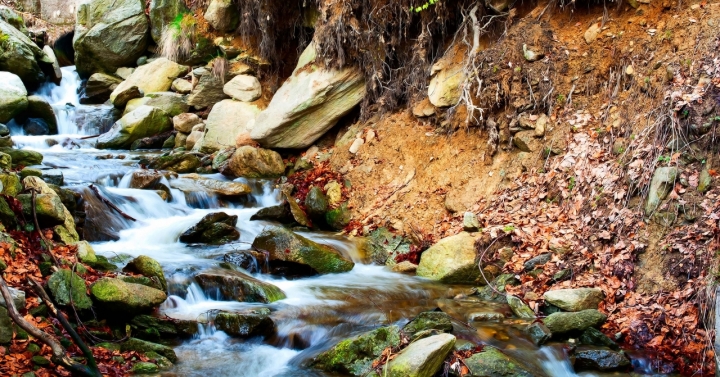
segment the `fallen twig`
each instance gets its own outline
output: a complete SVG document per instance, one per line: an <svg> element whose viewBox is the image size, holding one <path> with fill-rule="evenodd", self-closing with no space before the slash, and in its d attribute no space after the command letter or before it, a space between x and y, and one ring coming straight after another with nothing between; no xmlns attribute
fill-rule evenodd
<svg viewBox="0 0 720 377"><path fill-rule="evenodd" d="M137 221L136 219L129 215L124 212L114 204L106 198L105 197L101 195L98 188L92 184L90 184L89 187L102 202L117 212L122 216L127 219L133 221Z"/></svg>

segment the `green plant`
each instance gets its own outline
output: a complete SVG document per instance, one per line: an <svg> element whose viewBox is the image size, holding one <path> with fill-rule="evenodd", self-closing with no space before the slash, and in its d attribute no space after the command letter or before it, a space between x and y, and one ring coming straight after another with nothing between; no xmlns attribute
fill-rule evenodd
<svg viewBox="0 0 720 377"><path fill-rule="evenodd" d="M503 229L504 232L509 233L513 232L515 230L515 226L511 224L504 226Z"/></svg>
<svg viewBox="0 0 720 377"><path fill-rule="evenodd" d="M571 191L573 190L576 185L576 180L574 176L571 176L569 179L568 190Z"/></svg>
<svg viewBox="0 0 720 377"><path fill-rule="evenodd" d="M671 30L667 30L662 34L660 36L661 41L667 40L671 40L673 35Z"/></svg>
<svg viewBox="0 0 720 377"><path fill-rule="evenodd" d="M514 69L514 70L516 73L520 73L522 70L523 69L519 66L516 66Z"/></svg>
<svg viewBox="0 0 720 377"><path fill-rule="evenodd" d="M423 4L416 7L411 7L410 10L416 12L414 13L418 13L428 9L430 5L432 5L436 4L439 0L428 0L427 2Z"/></svg>
<svg viewBox="0 0 720 377"><path fill-rule="evenodd" d="M562 94L558 94L556 98L556 102L560 105L561 105L565 104L566 100L566 97Z"/></svg>
<svg viewBox="0 0 720 377"><path fill-rule="evenodd" d="M661 163L669 163L671 159L671 157L670 156L662 155L658 157L657 161Z"/></svg>
<svg viewBox="0 0 720 377"><path fill-rule="evenodd" d="M720 122L720 116L714 116L716 117L712 118L714 121Z"/></svg>
<svg viewBox="0 0 720 377"><path fill-rule="evenodd" d="M493 69L493 73L497 73L499 69L499 68L498 66L494 66Z"/></svg>
<svg viewBox="0 0 720 377"><path fill-rule="evenodd" d="M192 13L181 13L165 28L162 34L160 44L160 54L170 60L177 62L181 62L189 59L192 55L196 40L196 35L197 21Z"/></svg>

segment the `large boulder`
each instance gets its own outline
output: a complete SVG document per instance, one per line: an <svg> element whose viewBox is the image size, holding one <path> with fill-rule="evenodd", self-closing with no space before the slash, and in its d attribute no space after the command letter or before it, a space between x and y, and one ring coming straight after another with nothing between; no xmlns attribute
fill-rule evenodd
<svg viewBox="0 0 720 377"><path fill-rule="evenodd" d="M449 50L447 54L440 59L432 66L431 73L431 80L428 89L429 102L436 107L449 107L457 104L460 98L461 91L460 86L465 79L464 68L464 64L462 59L458 59L458 55L464 55L464 51L460 46L455 46Z"/></svg>
<svg viewBox="0 0 720 377"><path fill-rule="evenodd" d="M134 65L137 59L145 53L149 40L149 27L143 0L88 0L78 5L73 45L75 52L75 59L77 71L81 77L86 78L96 72L113 73L119 68Z"/></svg>
<svg viewBox="0 0 720 377"><path fill-rule="evenodd" d="M140 106L135 110L119 119L107 133L101 135L97 141L97 148L102 149L129 149L133 142L139 139L160 134L164 132L172 130L171 120L165 112L154 107L148 106Z"/></svg>
<svg viewBox="0 0 720 377"><path fill-rule="evenodd" d="M184 0L151 0L149 7L150 33L154 42L159 45L164 29L180 15L189 12Z"/></svg>
<svg viewBox="0 0 720 377"><path fill-rule="evenodd" d="M587 309L597 309L600 302L604 299L604 295L601 289L597 288L579 288L575 289L563 289L548 291L543 295L543 298L546 302L556 306L565 311L575 312Z"/></svg>
<svg viewBox="0 0 720 377"><path fill-rule="evenodd" d="M212 269L199 273L195 278L200 286L207 291L213 290L219 293L224 299L235 300L241 302L254 302L269 303L286 298L285 294L277 287L271 284L263 282L247 274L237 271L221 269Z"/></svg>
<svg viewBox="0 0 720 377"><path fill-rule="evenodd" d="M223 331L229 335L245 337L259 335L266 335L273 330L274 324L270 317L270 310L266 308L259 308L257 309L251 309L240 312L221 312L216 315L214 322L217 329Z"/></svg>
<svg viewBox="0 0 720 377"><path fill-rule="evenodd" d="M51 105L43 98L37 95L31 95L27 97L28 103L26 112L29 117L42 119L47 124L48 128L49 134L58 134L58 127L56 115Z"/></svg>
<svg viewBox="0 0 720 377"><path fill-rule="evenodd" d="M240 19L240 15L237 7L232 0L211 0L206 12L205 12L204 16L207 22L215 29L222 32L228 32L233 31L238 27Z"/></svg>
<svg viewBox="0 0 720 377"><path fill-rule="evenodd" d="M214 105L205 123L205 134L201 142L196 143L192 149L204 153L212 153L221 149L229 147L234 147L236 144L236 138L239 134L248 132L248 126L255 118L260 111L256 106L248 103L231 100L224 100Z"/></svg>
<svg viewBox="0 0 720 377"><path fill-rule="evenodd" d="M531 377L535 375L522 367L520 363L504 354L496 348L486 345L482 352L476 353L463 361L471 373L465 376L475 377L496 376Z"/></svg>
<svg viewBox="0 0 720 377"><path fill-rule="evenodd" d="M253 249L268 252L268 259L272 265L273 262L294 263L308 267L320 274L346 272L352 270L354 263L336 250L328 246L319 244L282 227L272 227L265 230L258 235L253 242Z"/></svg>
<svg viewBox="0 0 720 377"><path fill-rule="evenodd" d="M380 357L385 349L399 347L401 340L401 335L397 326L389 326L376 329L339 342L334 346L318 355L311 363L313 367L330 372L340 373L345 375L360 376L365 376L370 372L373 366L373 362Z"/></svg>
<svg viewBox="0 0 720 377"><path fill-rule="evenodd" d="M156 281L163 291L167 291L167 284L162 267L156 260L148 256L140 255L128 263L122 271L137 273Z"/></svg>
<svg viewBox="0 0 720 377"><path fill-rule="evenodd" d="M94 302L109 312L113 312L119 315L128 315L139 314L150 311L164 302L167 297L163 291L140 284L128 283L120 279L104 277L98 280L91 286L90 291Z"/></svg>
<svg viewBox="0 0 720 377"><path fill-rule="evenodd" d="M255 76L247 75L238 75L225 84L223 90L227 95L236 100L246 102L252 102L260 98L262 94L262 90L260 82Z"/></svg>
<svg viewBox="0 0 720 377"><path fill-rule="evenodd" d="M283 175L285 171L285 165L279 153L267 149L257 148L250 146L243 146L236 149L233 154L219 169L222 174L231 177L262 178L270 178L279 177Z"/></svg>
<svg viewBox="0 0 720 377"><path fill-rule="evenodd" d="M186 96L172 92L157 92L153 93L146 93L144 97L133 99L126 104L124 115L143 105L154 107L162 110L170 116L172 117L187 112L190 108L187 102Z"/></svg>
<svg viewBox="0 0 720 377"><path fill-rule="evenodd" d="M51 199L53 203L56 203L56 199L60 201L60 206L63 212L63 221L61 225L56 225L53 229L56 238L62 242L69 245L79 241L79 236L76 230L75 225L74 218L68 209L62 203L62 199L55 190L54 190L49 186L40 178L33 176L29 176L24 178L22 183L26 190L30 190L33 189L43 195L58 197L55 199Z"/></svg>
<svg viewBox="0 0 720 377"><path fill-rule="evenodd" d="M431 377L435 375L441 367L445 359L452 350L456 340L455 336L448 334L440 334L418 340L413 342L404 349L384 367L382 377Z"/></svg>
<svg viewBox="0 0 720 377"><path fill-rule="evenodd" d="M65 218L64 207L59 196L50 194L41 194L43 193L35 195L35 215L41 227L51 227L61 225L65 222ZM33 219L33 215L32 194L21 194L16 197L21 203L23 210L23 214L26 219Z"/></svg>
<svg viewBox="0 0 720 377"><path fill-rule="evenodd" d="M23 149L16 149L5 147L0 148L0 152L7 154L11 156L13 166L25 166L38 165L42 163L43 159L43 155L40 153L35 151Z"/></svg>
<svg viewBox="0 0 720 377"><path fill-rule="evenodd" d="M0 123L6 123L18 115L25 111L28 105L27 96L27 91L20 77L10 72L0 72Z"/></svg>
<svg viewBox="0 0 720 377"><path fill-rule="evenodd" d="M113 104L116 104L116 99L119 94L134 86L138 87L143 93L165 92L169 90L174 80L179 76L187 71L188 67L179 64L164 58L158 58L150 63L140 66L110 94L110 99Z"/></svg>
<svg viewBox="0 0 720 377"><path fill-rule="evenodd" d="M25 84L31 89L35 88L45 81L45 75L40 66L39 62L50 64L50 60L40 48L27 36L4 20L0 19L0 71L5 71L10 72L20 77Z"/></svg>
<svg viewBox="0 0 720 377"><path fill-rule="evenodd" d="M60 85L62 78L62 72L61 68L54 51L52 47L48 45L44 45L43 50L49 62L50 60L50 65L53 69L48 69L50 78L56 85Z"/></svg>
<svg viewBox="0 0 720 377"><path fill-rule="evenodd" d="M466 283L470 284L475 283L481 283L481 277L480 270L478 266L478 258L475 246L476 237L466 231L462 233L442 239L423 253L417 270L417 276L446 283Z"/></svg>
<svg viewBox="0 0 720 377"><path fill-rule="evenodd" d="M58 304L63 305L72 305L79 309L88 309L92 306L92 302L86 292L87 288L83 279L68 269L60 269L52 274L48 280L48 287L53 297Z"/></svg>
<svg viewBox="0 0 720 377"><path fill-rule="evenodd" d="M365 82L361 70L356 67L348 67L338 70L323 67L313 63L316 55L315 46L311 43L301 56L298 65L292 75L275 94L267 108L259 114L249 136L264 146L270 148L304 148L309 146L335 125L340 118L346 114L362 100L365 95Z"/></svg>
<svg viewBox="0 0 720 377"><path fill-rule="evenodd" d="M238 219L237 215L228 215L223 212L218 212L206 215L195 225L183 232L179 238L180 242L189 243L224 244L239 239L240 235L238 231L235 227Z"/></svg>
<svg viewBox="0 0 720 377"><path fill-rule="evenodd" d="M587 309L577 312L557 312L551 314L542 321L553 334L572 332L581 332L592 327L597 327L604 323L608 318L602 313L595 309Z"/></svg>
<svg viewBox="0 0 720 377"><path fill-rule="evenodd" d="M80 94L80 98L79 100L81 104L101 104L107 101L112 93L123 80L112 75L101 73L94 73L89 78L85 86Z"/></svg>

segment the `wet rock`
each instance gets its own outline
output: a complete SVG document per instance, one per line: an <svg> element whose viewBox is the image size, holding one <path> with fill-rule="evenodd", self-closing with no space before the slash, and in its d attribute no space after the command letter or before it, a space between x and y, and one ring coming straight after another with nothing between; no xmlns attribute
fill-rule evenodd
<svg viewBox="0 0 720 377"><path fill-rule="evenodd" d="M163 111L169 116L175 116L186 112L190 110L190 107L187 103L186 96L172 92L154 92L152 93L146 93L144 97L130 100L127 104L123 115L127 114L139 107L143 105L154 107Z"/></svg>
<svg viewBox="0 0 720 377"><path fill-rule="evenodd" d="M316 186L312 186L308 192L305 202L305 206L307 210L308 215L315 219L324 217L329 205L327 197L322 190L322 189Z"/></svg>
<svg viewBox="0 0 720 377"><path fill-rule="evenodd" d="M0 71L4 71L8 75L15 75L31 89L35 89L45 81L45 75L40 67L39 62L47 64L52 63L41 49L26 35L5 21L0 18L0 33L3 37L2 44L2 54L0 54ZM0 117L0 122L3 122Z"/></svg>
<svg viewBox="0 0 720 377"><path fill-rule="evenodd" d="M133 0L122 0L118 1L102 0L91 0L78 5L73 46L75 51L75 59L77 70L81 77L85 78L96 72L113 73L120 67L132 65L145 52L148 42L148 23L145 13L145 3Z"/></svg>
<svg viewBox="0 0 720 377"><path fill-rule="evenodd" d="M289 224L294 222L294 219L290 210L289 206L286 204L281 204L276 206L265 207L261 209L253 215L251 216L250 220L253 221L275 221L284 224Z"/></svg>
<svg viewBox="0 0 720 377"><path fill-rule="evenodd" d="M215 153L213 158L212 165L213 170L219 170L221 166L225 164L227 160L231 158L237 148L231 147L227 147Z"/></svg>
<svg viewBox="0 0 720 377"><path fill-rule="evenodd" d="M465 212L463 216L463 227L465 231L470 232L475 232L479 230L480 229L480 225L478 220L475 214L471 212Z"/></svg>
<svg viewBox="0 0 720 377"><path fill-rule="evenodd" d="M173 22L176 17L189 11L183 0L151 0L148 9L150 25L150 33L153 40L156 44L160 45L161 37L164 29Z"/></svg>
<svg viewBox="0 0 720 377"><path fill-rule="evenodd" d="M665 199L670 192L678 175L678 169L675 167L659 167L654 172L645 206L645 214L648 216L657 209L663 199Z"/></svg>
<svg viewBox="0 0 720 377"><path fill-rule="evenodd" d="M260 111L257 106L249 103L232 100L223 100L214 105L205 123L205 134L203 140L194 145L193 150L199 151L203 153L211 153L227 147L235 147L236 143L236 136L249 131L248 127Z"/></svg>
<svg viewBox="0 0 720 377"><path fill-rule="evenodd" d="M304 148L311 145L336 124L338 120L359 104L365 94L365 84L361 69L351 66L339 70L324 68L313 63L316 53L315 46L312 42L302 54L294 72L275 94L267 108L258 115L254 126L250 131L250 136L266 148Z"/></svg>
<svg viewBox="0 0 720 377"><path fill-rule="evenodd" d="M346 202L341 204L341 205L335 208L328 211L325 216L325 221L331 229L338 230L343 230L351 222L352 216Z"/></svg>
<svg viewBox="0 0 720 377"><path fill-rule="evenodd" d="M75 244L77 251L77 257L81 262L89 264L93 264L97 262L97 258L95 253L89 242L85 241L79 241Z"/></svg>
<svg viewBox="0 0 720 377"><path fill-rule="evenodd" d="M200 286L206 291L215 290L224 298L241 302L255 302L268 303L284 299L286 296L278 287L261 281L241 272L221 269L212 269L199 273L195 278Z"/></svg>
<svg viewBox="0 0 720 377"><path fill-rule="evenodd" d="M143 285L123 282L121 279L104 277L100 279L93 284L90 289L94 302L109 313L135 314L139 314L150 311L164 302L167 297L163 291Z"/></svg>
<svg viewBox="0 0 720 377"><path fill-rule="evenodd" d="M202 165L199 158L193 154L185 153L178 153L159 157L148 164L148 168L152 169L173 171L179 173L188 173L193 172Z"/></svg>
<svg viewBox="0 0 720 377"><path fill-rule="evenodd" d="M182 337L188 337L197 332L195 329L190 335L185 331L188 325L197 327L197 322L193 321L176 320L168 317L160 318L144 314L136 316L130 321L130 325L137 337L149 340L155 340Z"/></svg>
<svg viewBox="0 0 720 377"><path fill-rule="evenodd" d="M26 110L28 105L27 96L27 91L21 79L16 75L9 72L0 72L0 123L6 123Z"/></svg>
<svg viewBox="0 0 720 377"><path fill-rule="evenodd" d="M0 152L10 155L12 159L13 166L25 166L40 165L43 160L43 155L40 153L35 151L24 149L16 149L10 148L4 147L6 148L0 148Z"/></svg>
<svg viewBox="0 0 720 377"><path fill-rule="evenodd" d="M43 98L37 95L31 95L27 97L28 104L26 112L31 118L39 118L47 125L48 133L51 134L57 134L58 132L56 115L51 105Z"/></svg>
<svg viewBox="0 0 720 377"><path fill-rule="evenodd" d="M600 348L595 348L579 347L574 354L575 361L574 364L575 369L579 371L583 370L608 371L616 370L630 365L630 360L621 351L617 351Z"/></svg>
<svg viewBox="0 0 720 377"><path fill-rule="evenodd" d="M29 118L23 126L23 130L24 134L34 136L40 136L49 134L49 126L43 119L37 118Z"/></svg>
<svg viewBox="0 0 720 377"><path fill-rule="evenodd" d="M110 97L111 102L117 107L122 107L117 102L118 95L128 89L134 86L138 87L142 93L150 93L165 92L169 90L174 80L179 76L187 71L188 67L176 63L164 58L159 58L151 62L136 69L127 80L123 81L112 93Z"/></svg>
<svg viewBox="0 0 720 377"><path fill-rule="evenodd" d="M417 271L418 276L445 283L480 283L481 277L477 262L477 253L475 247L475 242L476 238L469 233L463 231L462 233L442 239L423 253L420 260Z"/></svg>
<svg viewBox="0 0 720 377"><path fill-rule="evenodd" d="M530 271L545 264L550 261L552 257L552 253L543 253L529 260L524 263L524 271Z"/></svg>
<svg viewBox="0 0 720 377"><path fill-rule="evenodd" d="M342 341L319 355L312 361L311 366L322 370L356 376L363 376L370 372L373 365L373 361L380 357L385 349L389 347L394 348L400 344L400 332L397 326L390 326L379 328Z"/></svg>
<svg viewBox="0 0 720 377"><path fill-rule="evenodd" d="M540 346L550 340L552 333L542 322L536 321L531 324L527 327L525 331L536 346Z"/></svg>
<svg viewBox="0 0 720 377"><path fill-rule="evenodd" d="M240 16L236 6L232 0L211 0L205 13L204 16L208 23L215 29L222 32L234 31L238 26L240 20Z"/></svg>
<svg viewBox="0 0 720 377"><path fill-rule="evenodd" d="M223 212L218 212L204 216L198 223L181 234L179 238L180 242L191 243L224 244L239 239L240 235L238 231L235 227L237 222L237 215L230 216Z"/></svg>
<svg viewBox="0 0 720 377"><path fill-rule="evenodd" d="M707 168L705 168L700 172L699 176L698 185L698 190L700 193L704 193L708 191L710 187L712 182L712 178Z"/></svg>
<svg viewBox="0 0 720 377"><path fill-rule="evenodd" d="M366 254L371 258L374 263L382 265L394 265L396 257L401 254L409 253L411 244L409 241L398 235L395 235L386 228L379 228L369 234L367 242L365 246Z"/></svg>
<svg viewBox="0 0 720 377"><path fill-rule="evenodd" d="M417 269L417 265L412 263L412 262L407 261L403 261L401 262L396 264L392 266L391 270L394 272L411 274L415 274Z"/></svg>
<svg viewBox="0 0 720 377"><path fill-rule="evenodd" d="M553 313L546 317L543 322L550 330L554 334L571 332L572 331L583 331L591 327L597 327L605 322L607 317L596 309L587 309L579 312L559 312Z"/></svg>
<svg viewBox="0 0 720 377"><path fill-rule="evenodd" d="M486 345L482 352L477 353L466 359L464 361L470 372L469 376L475 377L496 376L532 377L532 373L521 366L522 364L504 354L496 348Z"/></svg>
<svg viewBox="0 0 720 377"><path fill-rule="evenodd" d="M0 124L0 137L10 136L10 131L8 127L6 125L2 124Z"/></svg>
<svg viewBox="0 0 720 377"><path fill-rule="evenodd" d="M88 80L80 95L79 100L81 104L101 104L109 100L111 94L123 80L111 75L103 73L94 73Z"/></svg>
<svg viewBox="0 0 720 377"><path fill-rule="evenodd" d="M172 187L180 189L184 191L198 191L196 190L192 190L183 183L185 181L190 181L189 183L196 185L202 190L225 196L246 196L252 192L251 188L246 184L238 182L217 180L217 179L206 178L197 174L186 174L177 179L172 181Z"/></svg>
<svg viewBox="0 0 720 377"><path fill-rule="evenodd" d="M188 134L193 131L193 127L201 123L202 123L202 119L197 115L193 113L182 113L184 114L179 114L173 117L173 126L176 131L182 132Z"/></svg>
<svg viewBox="0 0 720 377"><path fill-rule="evenodd" d="M249 146L243 146L236 149L232 156L221 169L221 174L231 177L262 178L272 178L282 176L285 171L285 165L280 155L276 152L268 149L256 148Z"/></svg>
<svg viewBox="0 0 720 377"><path fill-rule="evenodd" d="M440 311L431 311L429 312L423 312L419 314L403 327L402 331L407 334L411 341L415 339L417 334L426 330L435 330L447 333L452 332L453 328L452 322L450 316Z"/></svg>
<svg viewBox="0 0 720 377"><path fill-rule="evenodd" d="M257 309L252 309L241 312L221 312L216 315L214 322L217 329L223 331L229 335L244 337L262 335L270 335L274 328L274 324L270 317L270 310L266 308L259 308Z"/></svg>
<svg viewBox="0 0 720 377"><path fill-rule="evenodd" d="M296 234L282 227L273 227L265 230L256 237L252 245L253 249L268 252L270 263L292 263L306 266L320 274L346 272L352 270L354 263L346 257L336 250L326 245L322 245Z"/></svg>
<svg viewBox="0 0 720 377"><path fill-rule="evenodd" d="M564 289L548 291L543 295L543 299L547 302L556 306L566 311L575 312L587 309L597 309L599 304L604 298L603 292L598 288L579 288L577 289Z"/></svg>
<svg viewBox="0 0 720 377"><path fill-rule="evenodd" d="M133 374L154 374L158 372L159 371L159 367L155 364L148 362L144 362L140 361L133 364L132 369L131 368Z"/></svg>
<svg viewBox="0 0 720 377"><path fill-rule="evenodd" d="M456 340L455 336L448 334L439 334L413 342L399 353L395 358L391 360L383 370L383 376L392 377L432 377L439 371L445 359L452 350Z"/></svg>
<svg viewBox="0 0 720 377"><path fill-rule="evenodd" d="M125 351L136 351L142 353L154 352L161 355L169 360L173 363L177 363L177 357L174 351L171 347L150 342L135 338L130 338L124 342L120 343L120 350L124 352Z"/></svg>
<svg viewBox="0 0 720 377"><path fill-rule="evenodd" d="M16 308L20 309L25 307L25 298L26 300L25 292L21 290L12 287L8 287L12 300L12 301ZM0 294L0 307L7 307L4 297Z"/></svg>
<svg viewBox="0 0 720 377"><path fill-rule="evenodd" d="M172 130L170 120L165 112L156 108L149 106L141 106L130 113L124 116L112 126L111 130L99 137L97 143L97 148L102 149L126 149L130 147L135 140L156 135Z"/></svg>
<svg viewBox="0 0 720 377"><path fill-rule="evenodd" d="M161 172L156 171L141 169L143 170L137 170L131 173L130 180L128 187L135 189L155 189L160 182L164 177Z"/></svg>
<svg viewBox="0 0 720 377"><path fill-rule="evenodd" d="M144 276L157 281L162 288L163 291L167 291L167 284L162 267L157 261L150 257L142 255L135 258L124 267L123 271L138 273Z"/></svg>
<svg viewBox="0 0 720 377"><path fill-rule="evenodd" d="M66 269L60 269L52 274L48 280L48 287L55 301L60 305L72 305L79 309L88 309L92 306L92 302L86 292L86 288L85 281L80 277L71 271Z"/></svg>
<svg viewBox="0 0 720 377"><path fill-rule="evenodd" d="M513 295L507 295L507 302L511 309L514 314L519 318L532 319L537 318L534 312L524 301L517 297Z"/></svg>
<svg viewBox="0 0 720 377"><path fill-rule="evenodd" d="M265 260L265 256L258 252L250 250L228 253L223 256L223 261L237 267L239 267L252 273L260 272L259 264Z"/></svg>
<svg viewBox="0 0 720 377"><path fill-rule="evenodd" d="M590 327L583 331L578 340L579 340L580 344L586 345L595 346L607 347L613 349L620 349L614 341L597 329Z"/></svg>
<svg viewBox="0 0 720 377"><path fill-rule="evenodd" d="M307 227L311 227L312 225L310 221L304 211L299 205L295 198L290 195L287 191L283 191L283 196L290 210L290 212L295 222L302 226Z"/></svg>
<svg viewBox="0 0 720 377"><path fill-rule="evenodd" d="M226 94L235 100L245 102L252 102L260 98L262 90L259 80L255 76L247 75L238 75L225 84L223 89L225 94Z"/></svg>
<svg viewBox="0 0 720 377"><path fill-rule="evenodd" d="M35 211L37 219L41 227L52 227L58 225L62 225L65 221L64 207L58 195L42 194L37 194L35 201ZM23 208L23 214L26 219L33 219L32 206L32 194L21 194L16 197L20 202Z"/></svg>
<svg viewBox="0 0 720 377"><path fill-rule="evenodd" d="M188 104L198 109L204 109L210 106L212 106L228 98L228 96L223 92L224 81L221 80L215 77L211 74L203 74L200 78L197 84L193 89L188 98Z"/></svg>
<svg viewBox="0 0 720 377"><path fill-rule="evenodd" d="M60 209L63 213L63 223L54 227L55 238L68 245L77 242L80 236L76 233L74 218L67 208L62 204L62 200L57 193L42 180L36 177L27 177L23 179L23 185L26 190L34 189L42 195L46 195L51 197L55 197L57 199L51 199L52 203L59 199L60 203ZM29 205L27 208L30 209Z"/></svg>
<svg viewBox="0 0 720 377"><path fill-rule="evenodd" d="M465 80L464 67L462 59L458 59L458 55L465 55L465 49L455 46L433 65L431 69L431 80L428 89L428 95L430 103L437 107L449 107L457 104L460 98L460 85Z"/></svg>

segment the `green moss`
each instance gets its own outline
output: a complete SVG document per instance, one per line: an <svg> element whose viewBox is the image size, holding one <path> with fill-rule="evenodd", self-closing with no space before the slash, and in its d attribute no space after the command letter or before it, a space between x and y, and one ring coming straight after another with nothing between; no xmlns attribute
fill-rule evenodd
<svg viewBox="0 0 720 377"><path fill-rule="evenodd" d="M154 352L161 355L169 360L173 363L177 362L177 357L175 353L171 347L166 346L134 338L131 338L126 341L122 343L120 347L122 351L134 351L141 352L146 354L149 352Z"/></svg>
<svg viewBox="0 0 720 377"><path fill-rule="evenodd" d="M313 363L313 366L326 371L342 373L358 376L367 374L370 370L374 361L382 354L383 350L389 347L397 347L400 343L400 333L398 327L394 326L382 327L374 330L340 342L330 349L324 352L317 357Z"/></svg>
<svg viewBox="0 0 720 377"><path fill-rule="evenodd" d="M92 302L86 292L86 285L84 280L76 274L69 270L65 269L61 269L52 274L48 282L48 286L56 302L61 305L73 305L79 309L88 309L92 306Z"/></svg>

